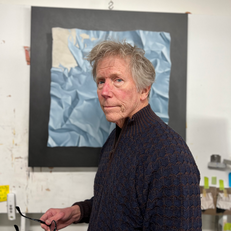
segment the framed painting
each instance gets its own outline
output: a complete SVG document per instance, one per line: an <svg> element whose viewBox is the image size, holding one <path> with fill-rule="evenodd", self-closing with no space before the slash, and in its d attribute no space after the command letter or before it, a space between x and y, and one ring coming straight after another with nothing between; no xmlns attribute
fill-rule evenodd
<svg viewBox="0 0 231 231"><path fill-rule="evenodd" d="M169 88L168 111L169 117L168 124L185 139L186 135L186 95L187 51L187 14L140 12L101 10L73 9L37 7L32 7L31 20L31 60L30 83L30 101L29 134L29 166L34 167L97 167L100 156L100 145L90 145L81 141L78 145L69 145L64 146L55 144L59 143L51 136L49 128L52 123L52 129L57 122L52 122L51 117L57 117L60 113L52 114L51 110L53 103L51 95L52 86L52 70L57 72L52 61L54 61L53 49L54 35L51 31L55 28L62 28L66 30L77 28L86 34L90 31L105 31L119 32L138 31L146 31L152 33L165 33L170 35L171 39L170 53L171 65ZM129 37L128 33L125 37Z"/></svg>

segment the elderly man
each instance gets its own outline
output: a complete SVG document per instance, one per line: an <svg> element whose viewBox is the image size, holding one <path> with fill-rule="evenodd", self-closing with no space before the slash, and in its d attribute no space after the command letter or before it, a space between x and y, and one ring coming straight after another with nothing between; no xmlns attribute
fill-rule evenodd
<svg viewBox="0 0 231 231"><path fill-rule="evenodd" d="M144 57L144 51L127 43L119 43L111 41L104 41L93 48L87 58L93 66L93 76L96 82L99 101L107 120L116 124L116 128L112 132L102 148L100 164L95 178L93 198L82 202L77 202L69 208L48 210L41 218L49 225L53 219L57 222L58 230L72 223L85 222L89 223L89 230L97 231L128 230L201 230L201 215L199 183L200 179L200 174L190 151L182 138L159 118L151 109L148 102L149 92L155 77L155 71L151 62ZM47 226L41 225L43 229L50 230Z"/></svg>

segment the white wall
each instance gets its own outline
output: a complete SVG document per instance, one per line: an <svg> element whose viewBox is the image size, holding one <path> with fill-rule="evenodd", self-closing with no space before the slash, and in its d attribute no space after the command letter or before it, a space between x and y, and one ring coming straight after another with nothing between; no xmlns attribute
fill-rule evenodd
<svg viewBox="0 0 231 231"><path fill-rule="evenodd" d="M210 160L210 155L215 154L220 154L222 159L231 159L231 105L230 101L231 97L231 77L229 68L231 63L231 17L222 16L190 15L189 19L188 48L188 59L187 106L187 142L196 160L202 176L201 184L204 185L204 176L210 177L215 175L218 179L223 179L226 186L228 186L228 174L231 170L230 168L225 171L212 170L207 168L207 165Z"/></svg>
<svg viewBox="0 0 231 231"><path fill-rule="evenodd" d="M18 203L23 211L39 218L49 207L66 207L76 201L91 197L93 192L92 186L96 169L64 168L28 168L28 130L29 108L29 67L26 63L23 46L30 46L30 6L41 6L64 7L94 9L102 9L107 10L109 1L101 0L96 1L90 0L81 1L77 0L56 1L48 0L44 1L28 0L0 0L0 126L0 185L10 185L10 190L16 193ZM224 158L231 158L231 146L229 141L231 137L231 106L230 102L231 94L230 88L231 84L230 70L228 68L231 61L231 21L230 17L231 9L231 2L227 0L216 1L206 0L201 1L197 0L186 1L182 0L164 0L160 1L150 0L128 0L124 1L114 0L114 10L142 11L183 13L188 12L192 13L189 17L188 63L187 106L187 142L195 158L201 172L202 179L201 183L203 186L203 176L217 176L218 179L224 179L226 187L228 183L227 179L228 171L209 170L207 166L211 154L218 153ZM7 221L6 210L6 202L0 202L0 231L12 230L14 222ZM214 230L216 220L212 217L205 217L203 221L203 230ZM87 225L80 225L71 227L65 230L87 230ZM40 230L38 226L33 223L30 230L35 231ZM20 223L18 218L15 223Z"/></svg>
<svg viewBox="0 0 231 231"><path fill-rule="evenodd" d="M210 15L230 15L231 3L229 0L219 0L221 1L213 0L202 0L204 1L196 0L177 0L173 1L169 0L163 0L159 1L155 0L142 0L144 1L136 0L128 0L124 1L120 0L113 0L114 4L114 10L142 11L182 13L189 12L193 14ZM65 0L65 2L61 0L0 0L0 3L8 4L21 5L44 6L60 7L73 8L100 9L108 10L108 4L111 0L87 0L83 1L79 0Z"/></svg>

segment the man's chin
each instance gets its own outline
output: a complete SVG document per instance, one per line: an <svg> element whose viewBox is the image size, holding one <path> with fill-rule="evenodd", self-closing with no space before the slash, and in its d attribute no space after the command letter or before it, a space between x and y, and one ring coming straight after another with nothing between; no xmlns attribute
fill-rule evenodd
<svg viewBox="0 0 231 231"><path fill-rule="evenodd" d="M116 120L109 116L106 116L106 120L109 122L116 123Z"/></svg>
<svg viewBox="0 0 231 231"><path fill-rule="evenodd" d="M115 118L108 116L106 116L107 121L110 122L117 124L118 126L122 128L122 127L124 123L124 119L122 118L117 118L113 117Z"/></svg>
<svg viewBox="0 0 231 231"><path fill-rule="evenodd" d="M106 118L108 122L116 123L117 121L121 119L121 118L116 117L115 114L116 113L105 113Z"/></svg>

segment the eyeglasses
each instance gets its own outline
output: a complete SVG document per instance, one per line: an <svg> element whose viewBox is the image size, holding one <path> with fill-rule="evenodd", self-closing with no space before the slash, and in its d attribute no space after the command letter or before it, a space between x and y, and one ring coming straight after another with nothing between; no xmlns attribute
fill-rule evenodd
<svg viewBox="0 0 231 231"><path fill-rule="evenodd" d="M16 231L19 231L19 229L17 225L14 225Z"/></svg>
<svg viewBox="0 0 231 231"><path fill-rule="evenodd" d="M22 214L19 207L17 205L16 208L20 215L24 217L25 218L35 221L39 222L46 225L50 228L50 231L56 231L57 229L57 225L55 220L52 221L50 225L48 225L43 221L38 219L34 219L26 216ZM14 225L16 231L19 231L19 229L17 225Z"/></svg>

